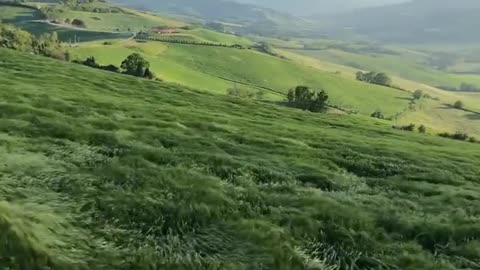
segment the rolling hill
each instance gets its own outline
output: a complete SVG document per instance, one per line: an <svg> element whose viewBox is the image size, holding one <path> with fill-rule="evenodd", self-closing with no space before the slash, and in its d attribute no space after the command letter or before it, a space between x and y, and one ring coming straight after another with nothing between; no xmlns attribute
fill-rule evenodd
<svg viewBox="0 0 480 270"><path fill-rule="evenodd" d="M348 12L343 15L335 15L330 18L331 22L335 25L333 32L342 30L359 34L366 36L372 39L388 42L415 43L474 43L480 41L477 34L480 23L476 18L480 8L480 2L475 0L442 1L430 0L413 0L409 2ZM323 15L318 18L324 20Z"/></svg>
<svg viewBox="0 0 480 270"><path fill-rule="evenodd" d="M300 16L307 16L321 13L326 14L333 13L337 14L357 9L375 6L379 6L408 1L409 0L339 0L335 1L327 0L299 0L295 1L283 0L230 0L238 2L257 5Z"/></svg>
<svg viewBox="0 0 480 270"><path fill-rule="evenodd" d="M478 229L480 202L479 167L480 145L393 130L388 123L361 116L314 114L267 103L216 95L175 85L116 74L0 48L0 184L0 225L2 229L0 252L9 260L0 260L0 268L11 269L103 270L134 269L268 269L284 270L376 269L431 270L478 269L479 265L480 233Z"/></svg>
<svg viewBox="0 0 480 270"><path fill-rule="evenodd" d="M288 90L298 85L308 85L316 89L326 89L333 98L331 103L345 109L355 111L368 115L378 109L382 110L386 115L391 116L408 108L410 93L390 88L358 82L352 79L347 79L329 72L325 72L283 59L247 49L242 50L229 48L154 42L132 42L122 42L110 45L105 45L101 42L86 44L72 51L73 55L81 59L93 56L102 64L118 64L130 54L134 52L139 52L150 61L153 70L161 79L172 82L221 94L225 94L227 89L237 85L253 91L264 91L274 100L283 100Z"/></svg>
<svg viewBox="0 0 480 270"><path fill-rule="evenodd" d="M313 24L308 20L281 12L275 10L270 8L264 8L254 5L222 0L204 0L200 1L194 0L168 0L160 1L138 0L113 0L114 3L121 4L140 9L152 11L170 15L175 14L181 16L182 19L192 21L196 23L216 22L223 23L229 26L231 32L245 34L256 34L272 36L279 35L305 36L317 30L317 26Z"/></svg>

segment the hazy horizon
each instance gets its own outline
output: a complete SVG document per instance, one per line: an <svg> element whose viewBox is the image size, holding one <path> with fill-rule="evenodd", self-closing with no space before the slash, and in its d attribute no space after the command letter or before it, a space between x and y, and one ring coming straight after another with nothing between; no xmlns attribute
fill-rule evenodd
<svg viewBox="0 0 480 270"><path fill-rule="evenodd" d="M255 5L271 8L279 11L286 12L296 15L309 15L327 13L339 13L361 8L386 5L412 1L410 0L338 0L334 1L330 0L298 0L294 2L290 0L228 0L231 1Z"/></svg>

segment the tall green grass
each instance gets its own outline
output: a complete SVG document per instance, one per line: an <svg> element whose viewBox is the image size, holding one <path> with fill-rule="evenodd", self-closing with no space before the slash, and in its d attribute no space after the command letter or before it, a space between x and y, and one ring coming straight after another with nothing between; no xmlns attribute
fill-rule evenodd
<svg viewBox="0 0 480 270"><path fill-rule="evenodd" d="M427 135L423 136L394 130L387 124L358 116L314 114L259 102L219 96L174 85L105 72L81 66L0 49L0 228L0 269L244 269L436 269L478 269L480 265L480 211L480 146Z"/></svg>

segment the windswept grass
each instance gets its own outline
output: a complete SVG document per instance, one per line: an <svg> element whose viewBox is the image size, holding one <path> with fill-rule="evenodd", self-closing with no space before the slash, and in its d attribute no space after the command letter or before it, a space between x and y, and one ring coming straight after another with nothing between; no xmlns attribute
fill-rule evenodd
<svg viewBox="0 0 480 270"><path fill-rule="evenodd" d="M460 142L427 135L423 136L392 130L389 124L357 116L318 115L262 103L210 94L164 83L160 83L0 49L0 228L0 269L140 269L309 269L313 270L366 269L438 270L475 269L480 268L480 163L480 145Z"/></svg>

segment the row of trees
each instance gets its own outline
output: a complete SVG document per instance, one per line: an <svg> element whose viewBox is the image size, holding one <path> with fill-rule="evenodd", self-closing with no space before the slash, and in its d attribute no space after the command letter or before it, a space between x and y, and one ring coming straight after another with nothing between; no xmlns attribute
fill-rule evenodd
<svg viewBox="0 0 480 270"><path fill-rule="evenodd" d="M455 140L463 141L467 141L472 143L476 143L478 142L476 138L472 137L470 137L467 133L461 132L457 132L453 134L447 133L443 133L439 134L440 137L447 138Z"/></svg>
<svg viewBox="0 0 480 270"><path fill-rule="evenodd" d="M83 61L76 60L73 62L85 65L90 67L104 70L113 72L120 73L143 78L154 79L156 78L155 74L150 70L150 63L139 54L138 53L134 53L130 55L122 62L120 67L111 64L105 66L98 64L94 57L90 57Z"/></svg>
<svg viewBox="0 0 480 270"><path fill-rule="evenodd" d="M400 126L393 126L394 129L396 129L400 130L413 132L413 131L417 130L419 133L424 134L427 132L427 129L425 125L421 125L417 127L416 126L415 124L408 124L410 125Z"/></svg>
<svg viewBox="0 0 480 270"><path fill-rule="evenodd" d="M475 85L470 83L462 82L458 88L457 87L445 86L438 86L438 88L449 91L468 92L480 92L480 88L479 87Z"/></svg>
<svg viewBox="0 0 480 270"><path fill-rule="evenodd" d="M145 33L140 33L136 36L135 40L144 40L155 41L171 43L183 44L194 45L204 46L225 47L239 49L245 49L245 47L239 44L235 44L229 45L221 43L203 42L192 41L179 39L161 38L153 37Z"/></svg>
<svg viewBox="0 0 480 270"><path fill-rule="evenodd" d="M368 72L366 73L360 71L356 73L356 78L357 80L369 83L381 85L386 86L392 86L392 79L385 73Z"/></svg>

